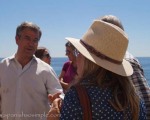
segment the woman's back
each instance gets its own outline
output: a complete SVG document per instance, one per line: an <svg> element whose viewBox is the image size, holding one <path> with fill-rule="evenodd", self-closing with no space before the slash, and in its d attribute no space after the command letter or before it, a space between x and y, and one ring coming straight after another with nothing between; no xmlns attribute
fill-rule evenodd
<svg viewBox="0 0 150 120"><path fill-rule="evenodd" d="M91 105L92 109L92 119L95 120L115 120L123 120L125 117L127 120L131 120L131 113L129 107L128 105L128 109L126 109L126 112L121 111L121 112L116 111L112 105L108 102L114 98L112 95L111 90L107 88L103 89L97 86L91 85L89 86L85 86L87 91L90 98ZM81 120L83 116L83 114L82 107L81 107L77 92L76 91L74 87L72 87L67 93L64 100L64 104L62 108L61 115L61 119L70 120L70 119ZM146 108L145 107L143 102L140 102L140 112L139 119L141 120L145 120L146 118L146 116L145 109L142 108Z"/></svg>

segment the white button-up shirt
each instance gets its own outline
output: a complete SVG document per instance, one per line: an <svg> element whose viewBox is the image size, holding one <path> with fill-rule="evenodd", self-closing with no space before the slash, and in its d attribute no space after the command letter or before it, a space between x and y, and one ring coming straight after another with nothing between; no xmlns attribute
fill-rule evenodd
<svg viewBox="0 0 150 120"><path fill-rule="evenodd" d="M22 69L22 67L18 61L16 60L14 56L7 58L0 63L0 87L1 105L0 103L2 115L0 116L5 117L2 119L17 120L44 120L49 109L48 93L49 94L53 94L58 92L62 92L62 88L57 77L55 72L54 71L51 66L46 63L35 57Z"/></svg>

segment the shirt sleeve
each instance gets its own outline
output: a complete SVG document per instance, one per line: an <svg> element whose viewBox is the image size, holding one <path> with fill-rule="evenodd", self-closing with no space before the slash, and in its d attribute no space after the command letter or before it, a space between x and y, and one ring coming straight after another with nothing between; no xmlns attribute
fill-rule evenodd
<svg viewBox="0 0 150 120"><path fill-rule="evenodd" d="M52 67L50 67L49 72L47 74L47 80L45 84L48 94L54 94L60 92L62 92L63 91L61 85L55 72Z"/></svg>

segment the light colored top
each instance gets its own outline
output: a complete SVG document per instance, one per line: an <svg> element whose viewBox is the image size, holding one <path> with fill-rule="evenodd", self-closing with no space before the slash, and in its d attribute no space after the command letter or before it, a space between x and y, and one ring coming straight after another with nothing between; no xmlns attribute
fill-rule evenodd
<svg viewBox="0 0 150 120"><path fill-rule="evenodd" d="M62 88L57 77L55 72L50 65L47 64L34 56L32 60L22 69L22 68L19 62L15 59L14 55L10 57L3 60L0 64L0 88L1 102L0 106L1 106L2 117L4 117L4 119L3 120L9 119L10 120L39 120L45 120L46 115L49 109L48 93L49 94L53 94L58 92L62 92Z"/></svg>

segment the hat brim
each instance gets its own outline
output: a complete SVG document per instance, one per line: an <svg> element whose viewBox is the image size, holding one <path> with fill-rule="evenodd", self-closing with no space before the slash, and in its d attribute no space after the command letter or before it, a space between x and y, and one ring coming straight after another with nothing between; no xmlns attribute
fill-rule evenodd
<svg viewBox="0 0 150 120"><path fill-rule="evenodd" d="M129 76L133 74L133 70L131 65L128 61L127 62L124 58L121 64L116 64L105 59L103 59L89 52L81 43L79 39L71 38L67 38L69 37L65 38L67 40L72 43L72 44L81 54L94 63L102 67L103 68L108 70L119 75L124 76Z"/></svg>

